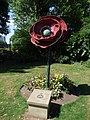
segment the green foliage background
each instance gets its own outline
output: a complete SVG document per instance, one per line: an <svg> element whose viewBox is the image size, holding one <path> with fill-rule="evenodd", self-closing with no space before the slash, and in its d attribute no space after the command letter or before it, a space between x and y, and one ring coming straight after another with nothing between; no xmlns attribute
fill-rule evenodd
<svg viewBox="0 0 90 120"><path fill-rule="evenodd" d="M68 26L68 34L67 39L64 44L62 44L57 47L55 45L54 52L53 50L54 54L53 59L58 62L68 62L77 61L86 60L90 58L90 36L90 22L89 24L90 18L90 0L72 0L74 1L68 0L51 0L53 1L47 0L42 0L44 1L38 0L13 0L15 1L10 0L10 4L11 8L15 14L14 16L15 24L17 25L17 29L15 33L12 37L11 40L13 44L14 49L18 49L21 53L21 50L23 53L24 51L27 56L27 53L32 54L38 54L38 51L41 55L45 51L38 48L37 48L33 45L30 42L29 30L33 23L34 24L41 16L51 14L55 14L55 15L63 18ZM49 13L49 7L52 7L50 6L54 6L56 7L56 11L52 11L52 13ZM62 55L62 61L60 60L61 58ZM61 46L63 45L63 47ZM36 50L37 49L39 50Z"/></svg>

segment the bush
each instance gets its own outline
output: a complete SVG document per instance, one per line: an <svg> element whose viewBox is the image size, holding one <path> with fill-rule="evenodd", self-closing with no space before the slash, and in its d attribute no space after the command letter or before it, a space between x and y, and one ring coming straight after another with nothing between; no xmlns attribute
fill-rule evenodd
<svg viewBox="0 0 90 120"><path fill-rule="evenodd" d="M89 68L90 68L90 59L85 62L84 63L85 66Z"/></svg>
<svg viewBox="0 0 90 120"><path fill-rule="evenodd" d="M82 61L80 60L85 61L89 59L90 59L90 21L89 23L90 19L90 18L85 18L84 21L84 25L83 26L78 33L74 33L67 42L67 51L70 58L70 60L75 61Z"/></svg>
<svg viewBox="0 0 90 120"><path fill-rule="evenodd" d="M69 58L70 57L66 56L61 55L61 56L56 58L56 62L62 63L67 64L65 63L70 63Z"/></svg>

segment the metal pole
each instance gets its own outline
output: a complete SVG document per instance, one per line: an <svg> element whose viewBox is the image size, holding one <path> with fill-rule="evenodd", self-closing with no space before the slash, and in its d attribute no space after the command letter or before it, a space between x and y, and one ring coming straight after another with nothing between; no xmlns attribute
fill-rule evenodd
<svg viewBox="0 0 90 120"><path fill-rule="evenodd" d="M48 54L47 67L47 88L49 88L49 87L50 81L49 83L50 79L50 69L51 57L51 47L49 47L48 50Z"/></svg>

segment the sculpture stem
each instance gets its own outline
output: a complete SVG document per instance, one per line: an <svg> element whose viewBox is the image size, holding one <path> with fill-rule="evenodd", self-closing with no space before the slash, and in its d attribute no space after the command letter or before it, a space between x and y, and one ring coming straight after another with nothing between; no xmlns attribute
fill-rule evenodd
<svg viewBox="0 0 90 120"><path fill-rule="evenodd" d="M50 70L51 58L51 47L49 47L48 50L48 54L47 67L47 88L49 88L50 80Z"/></svg>

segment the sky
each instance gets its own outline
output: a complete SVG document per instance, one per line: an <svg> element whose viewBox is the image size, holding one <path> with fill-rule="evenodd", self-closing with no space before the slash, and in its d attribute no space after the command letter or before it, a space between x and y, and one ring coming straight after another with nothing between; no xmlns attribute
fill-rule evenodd
<svg viewBox="0 0 90 120"><path fill-rule="evenodd" d="M6 41L9 45L10 42L9 41L11 37L14 33L14 29L17 27L14 25L13 14L11 10L8 14L9 14L10 18L9 17L9 22L7 22L7 24L9 27L9 34L8 34L4 37L6 37Z"/></svg>
<svg viewBox="0 0 90 120"><path fill-rule="evenodd" d="M13 34L14 34L14 29L15 31L16 27L14 24L13 16L14 14L12 10L10 10L9 14L8 12L9 18L9 22L7 22L7 24L9 27L9 34L8 34L5 36L7 44L11 43L10 42L10 39ZM51 12L55 10L56 10L55 6L53 6L49 8L50 13Z"/></svg>
<svg viewBox="0 0 90 120"><path fill-rule="evenodd" d="M13 16L14 14L12 10L10 10L9 14L8 12L9 18L9 22L7 22L7 24L9 27L9 34L8 34L5 36L7 44L11 43L10 42L10 39L13 34L14 34L14 29L15 31L16 27L14 24ZM51 12L56 10L55 6L53 6L49 8L50 13Z"/></svg>

